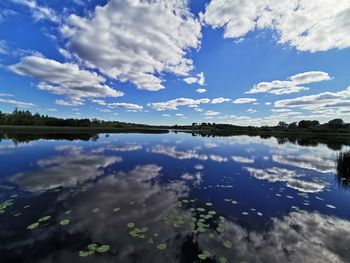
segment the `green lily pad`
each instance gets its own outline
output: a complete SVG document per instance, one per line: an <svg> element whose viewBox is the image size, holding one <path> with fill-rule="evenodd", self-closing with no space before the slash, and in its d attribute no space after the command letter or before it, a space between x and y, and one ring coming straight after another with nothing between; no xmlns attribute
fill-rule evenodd
<svg viewBox="0 0 350 263"><path fill-rule="evenodd" d="M108 251L110 248L110 246L108 245L102 245L98 247L97 247L96 251L100 253L104 253Z"/></svg>
<svg viewBox="0 0 350 263"><path fill-rule="evenodd" d="M130 228L134 228L135 226L135 224L131 222L127 224L127 227Z"/></svg>
<svg viewBox="0 0 350 263"><path fill-rule="evenodd" d="M63 219L60 221L60 225L65 226L69 224L70 222L70 220L68 219Z"/></svg>
<svg viewBox="0 0 350 263"><path fill-rule="evenodd" d="M36 228L40 225L38 222L36 222L32 224L27 227L27 229L32 230Z"/></svg>
<svg viewBox="0 0 350 263"><path fill-rule="evenodd" d="M228 261L226 257L220 257L219 260L220 263L227 263Z"/></svg>
<svg viewBox="0 0 350 263"><path fill-rule="evenodd" d="M202 251L204 252L200 254L198 254L198 258L202 259L200 260L205 260L210 257L210 252L206 251Z"/></svg>
<svg viewBox="0 0 350 263"><path fill-rule="evenodd" d="M91 243L93 244L89 244L87 247L90 251L94 251L97 250L98 246L96 243Z"/></svg>
<svg viewBox="0 0 350 263"><path fill-rule="evenodd" d="M44 222L50 219L52 217L50 216L45 216L41 218L37 221L40 222Z"/></svg>
<svg viewBox="0 0 350 263"><path fill-rule="evenodd" d="M89 255L88 251L85 251L81 250L80 252L79 250L79 256L81 257L85 257L89 256Z"/></svg>
<svg viewBox="0 0 350 263"><path fill-rule="evenodd" d="M227 248L231 248L232 247L232 243L228 240L224 240L226 241L223 241L223 245Z"/></svg>
<svg viewBox="0 0 350 263"><path fill-rule="evenodd" d="M95 208L90 211L93 213L97 213L101 210L99 208Z"/></svg>
<svg viewBox="0 0 350 263"><path fill-rule="evenodd" d="M119 212L121 209L118 207L117 207L113 209L113 212Z"/></svg>
<svg viewBox="0 0 350 263"><path fill-rule="evenodd" d="M158 245L157 248L159 250L165 250L167 247L168 246L164 243L162 243Z"/></svg>

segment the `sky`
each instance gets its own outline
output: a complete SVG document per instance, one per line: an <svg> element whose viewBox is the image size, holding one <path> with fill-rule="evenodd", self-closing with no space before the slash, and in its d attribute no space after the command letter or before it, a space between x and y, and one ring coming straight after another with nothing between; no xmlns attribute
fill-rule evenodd
<svg viewBox="0 0 350 263"><path fill-rule="evenodd" d="M152 124L186 124L206 122L229 123L240 125L274 125L281 121L292 122L304 119L317 120L323 123L339 117L350 123L350 0L343 0L176 0L6 0L0 2L0 111L11 112L16 108L64 118L93 118Z"/></svg>

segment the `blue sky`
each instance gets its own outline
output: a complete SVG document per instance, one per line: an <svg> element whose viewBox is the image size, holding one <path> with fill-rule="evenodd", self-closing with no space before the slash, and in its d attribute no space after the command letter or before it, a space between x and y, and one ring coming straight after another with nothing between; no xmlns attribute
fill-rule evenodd
<svg viewBox="0 0 350 263"><path fill-rule="evenodd" d="M322 122L339 117L350 122L350 3L346 0L340 0L334 3L328 0L312 1L302 0L280 1L274 0L242 1L232 0L193 1L177 0L98 0L53 1L33 0L9 0L0 2L0 111L10 112L16 107L59 117L95 118L154 124L183 124L197 122L233 123L241 125L256 125L275 124L281 120L289 122L305 119L317 119Z"/></svg>

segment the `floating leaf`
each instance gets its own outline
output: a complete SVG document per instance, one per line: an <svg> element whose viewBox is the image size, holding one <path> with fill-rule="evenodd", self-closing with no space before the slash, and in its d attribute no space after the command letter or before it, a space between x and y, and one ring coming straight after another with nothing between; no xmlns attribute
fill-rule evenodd
<svg viewBox="0 0 350 263"><path fill-rule="evenodd" d="M127 227L130 228L134 228L135 226L135 224L131 222L127 224Z"/></svg>
<svg viewBox="0 0 350 263"><path fill-rule="evenodd" d="M227 248L231 248L232 247L232 243L228 240L224 240L226 241L223 241L223 245Z"/></svg>
<svg viewBox="0 0 350 263"><path fill-rule="evenodd" d="M40 222L44 222L50 219L52 217L50 216L45 216L41 218L37 221Z"/></svg>
<svg viewBox="0 0 350 263"><path fill-rule="evenodd" d="M210 252L206 251L202 251L204 252L200 254L198 254L198 258L201 258L199 259L204 260L210 257Z"/></svg>
<svg viewBox="0 0 350 263"><path fill-rule="evenodd" d="M91 243L93 244L89 244L87 247L89 250L94 251L98 248L98 245L95 243Z"/></svg>
<svg viewBox="0 0 350 263"><path fill-rule="evenodd" d="M219 260L220 263L227 263L228 261L226 257L220 257Z"/></svg>
<svg viewBox="0 0 350 263"><path fill-rule="evenodd" d="M60 221L60 225L65 226L69 224L70 222L70 220L68 219L64 219Z"/></svg>
<svg viewBox="0 0 350 263"><path fill-rule="evenodd" d="M100 253L104 253L108 251L110 248L110 246L108 245L102 245L98 247L97 247L96 251Z"/></svg>
<svg viewBox="0 0 350 263"><path fill-rule="evenodd" d="M167 245L164 243L162 243L158 245L157 248L159 250L163 250L167 248Z"/></svg>
<svg viewBox="0 0 350 263"><path fill-rule="evenodd" d="M117 207L113 209L113 212L117 212L121 210L119 207Z"/></svg>
<svg viewBox="0 0 350 263"><path fill-rule="evenodd" d="M90 211L93 213L97 213L101 210L99 208L95 208Z"/></svg>
<svg viewBox="0 0 350 263"><path fill-rule="evenodd" d="M32 230L36 228L40 225L38 222L36 222L32 224L27 227L27 229Z"/></svg>
<svg viewBox="0 0 350 263"><path fill-rule="evenodd" d="M86 251L81 250L80 252L79 250L79 256L82 257L86 257L90 254Z"/></svg>

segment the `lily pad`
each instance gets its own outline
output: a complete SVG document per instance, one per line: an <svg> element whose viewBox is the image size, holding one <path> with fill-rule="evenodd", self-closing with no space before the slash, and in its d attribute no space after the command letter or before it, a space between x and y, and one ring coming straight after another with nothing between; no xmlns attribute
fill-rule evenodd
<svg viewBox="0 0 350 263"><path fill-rule="evenodd" d="M204 260L210 257L210 252L206 251L202 251L204 252L200 254L198 254L198 258L201 258L199 259Z"/></svg>
<svg viewBox="0 0 350 263"><path fill-rule="evenodd" d="M110 246L108 245L104 245L106 244L102 245L98 247L97 247L96 251L100 253L103 253L107 252L110 248Z"/></svg>
<svg viewBox="0 0 350 263"><path fill-rule="evenodd" d="M82 257L86 257L90 255L89 252L90 251L86 251L80 250L79 252L79 256Z"/></svg>
<svg viewBox="0 0 350 263"><path fill-rule="evenodd" d="M131 222L127 224L127 227L130 228L134 228L135 226L135 224Z"/></svg>
<svg viewBox="0 0 350 263"><path fill-rule="evenodd" d="M219 260L220 263L227 263L228 261L226 257L220 257Z"/></svg>
<svg viewBox="0 0 350 263"><path fill-rule="evenodd" d="M65 226L69 224L70 222L70 220L68 219L63 219L60 221L60 225Z"/></svg>
<svg viewBox="0 0 350 263"><path fill-rule="evenodd" d="M97 213L101 210L99 208L95 208L90 211L93 213Z"/></svg>
<svg viewBox="0 0 350 263"><path fill-rule="evenodd" d="M157 248L159 250L165 250L167 247L168 246L164 243L162 243L158 245Z"/></svg>
<svg viewBox="0 0 350 263"><path fill-rule="evenodd" d="M232 246L232 243L228 240L227 240L223 241L223 243L224 247L229 248L233 247Z"/></svg>
<svg viewBox="0 0 350 263"><path fill-rule="evenodd" d="M117 207L113 209L113 212L119 212L121 209L118 207Z"/></svg>
<svg viewBox="0 0 350 263"><path fill-rule="evenodd" d="M97 250L98 246L96 243L91 243L93 244L90 244L86 247L90 250L93 251Z"/></svg>
<svg viewBox="0 0 350 263"><path fill-rule="evenodd" d="M36 222L32 224L27 227L27 229L32 230L36 228L40 225L39 222Z"/></svg>
<svg viewBox="0 0 350 263"><path fill-rule="evenodd" d="M50 216L45 216L41 218L37 221L40 222L44 222L50 219L52 217Z"/></svg>

